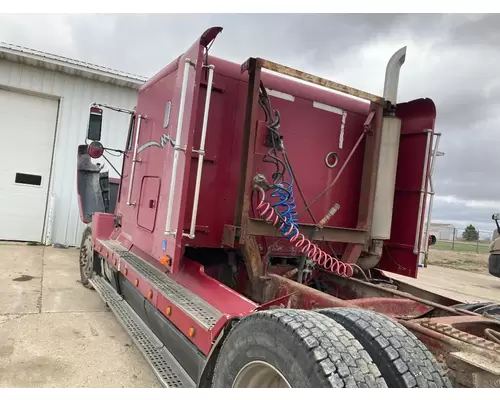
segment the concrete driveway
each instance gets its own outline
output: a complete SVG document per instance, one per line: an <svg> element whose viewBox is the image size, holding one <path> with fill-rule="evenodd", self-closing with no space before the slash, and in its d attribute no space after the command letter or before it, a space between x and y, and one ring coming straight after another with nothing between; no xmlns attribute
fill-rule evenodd
<svg viewBox="0 0 500 400"><path fill-rule="evenodd" d="M395 279L406 282L410 284L432 292L438 293L461 302L493 302L500 303L500 279L488 274L483 274L450 268L446 268L433 265L429 265L429 268L419 268L417 279L408 278L393 274L387 274Z"/></svg>
<svg viewBox="0 0 500 400"><path fill-rule="evenodd" d="M11 244L0 244L0 387L161 387L156 378L128 336L95 291L87 289L77 282L79 278L78 265L78 250Z"/></svg>
<svg viewBox="0 0 500 400"><path fill-rule="evenodd" d="M50 247L4 244L0 244L0 387L162 387L126 333L95 291L87 289L77 282L79 278L77 249L58 249ZM431 266L420 271L417 280L394 275L395 279L406 280L411 284L455 298L460 301L500 301L500 279L491 276Z"/></svg>

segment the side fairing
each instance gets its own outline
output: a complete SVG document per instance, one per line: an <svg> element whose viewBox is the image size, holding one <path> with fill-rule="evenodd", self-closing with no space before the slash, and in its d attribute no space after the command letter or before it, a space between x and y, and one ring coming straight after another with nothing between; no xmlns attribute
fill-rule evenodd
<svg viewBox="0 0 500 400"><path fill-rule="evenodd" d="M418 271L419 252L421 247L422 229L424 229L424 224L427 195L428 176L431 160L433 136L436 114L436 107L431 99L418 99L397 105L397 116L402 120L393 212L393 216L390 240L385 241L382 257L378 268L390 272L416 278Z"/></svg>

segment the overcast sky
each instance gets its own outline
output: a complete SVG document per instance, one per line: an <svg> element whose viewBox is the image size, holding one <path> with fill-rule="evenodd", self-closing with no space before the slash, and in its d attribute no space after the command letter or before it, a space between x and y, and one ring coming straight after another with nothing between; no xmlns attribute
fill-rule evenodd
<svg viewBox="0 0 500 400"><path fill-rule="evenodd" d="M259 56L377 94L382 94L385 66L392 53L402 46L408 45L407 58L401 72L399 102L421 97L431 97L437 105L436 131L443 133L440 148L446 155L437 159L435 174L435 196L433 219L452 223L459 229L472 222L480 229L491 231L494 227L491 214L500 211L500 161L500 29L500 15L359 15L331 14L302 16L297 14L279 15L222 14L216 15L163 15L0 15L0 40L98 64L148 77L152 75L188 48L205 29L211 26L224 27L211 50L212 54L240 63L250 56Z"/></svg>

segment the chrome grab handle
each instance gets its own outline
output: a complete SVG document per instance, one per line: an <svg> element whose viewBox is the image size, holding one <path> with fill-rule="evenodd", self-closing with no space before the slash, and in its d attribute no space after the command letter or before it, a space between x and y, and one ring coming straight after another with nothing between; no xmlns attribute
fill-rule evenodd
<svg viewBox="0 0 500 400"><path fill-rule="evenodd" d="M171 226L172 212L175 191L178 163L179 151L181 150L180 146L183 126L187 86L189 67L193 65L190 59L184 59L184 72L181 93L179 111L177 126L177 132L174 147L174 157L172 169L172 173L167 210L167 216L164 235L171 235L175 237L176 233L175 230L171 232Z"/></svg>
<svg viewBox="0 0 500 400"><path fill-rule="evenodd" d="M182 235L194 240L195 235L196 223L199 200L203 162L205 154L205 149L206 133L207 129L209 112L211 95L213 83L213 76L215 67L212 64L206 67L209 69L209 73L206 92L205 106L201 137L199 150L194 150L192 151L198 154L197 174L196 178L194 198L191 221L190 232L188 233L184 233Z"/></svg>

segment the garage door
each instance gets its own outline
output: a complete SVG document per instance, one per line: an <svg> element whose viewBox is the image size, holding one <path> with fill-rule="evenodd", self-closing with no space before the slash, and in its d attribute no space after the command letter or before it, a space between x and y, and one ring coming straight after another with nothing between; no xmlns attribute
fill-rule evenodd
<svg viewBox="0 0 500 400"><path fill-rule="evenodd" d="M38 242L42 240L54 139L59 101L0 89L0 240L34 241Z"/></svg>

